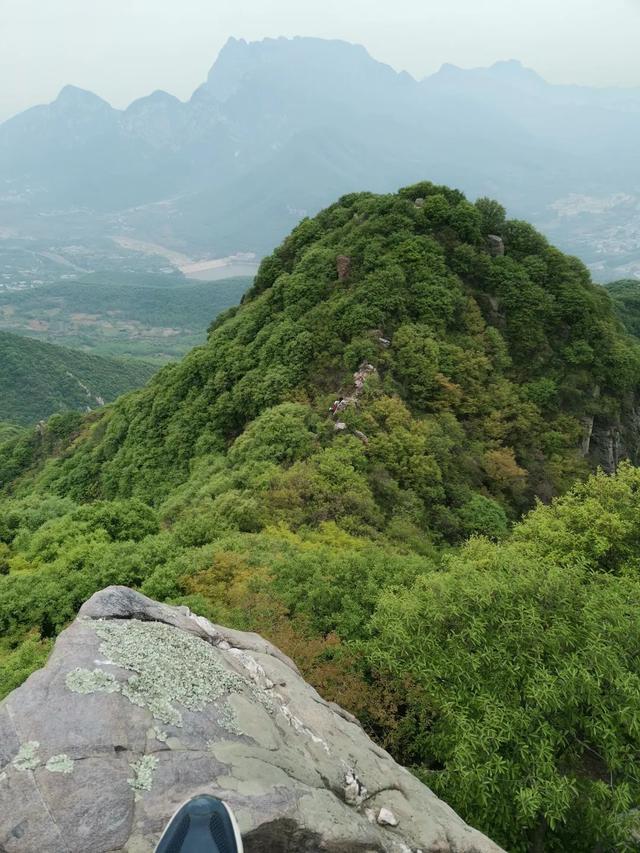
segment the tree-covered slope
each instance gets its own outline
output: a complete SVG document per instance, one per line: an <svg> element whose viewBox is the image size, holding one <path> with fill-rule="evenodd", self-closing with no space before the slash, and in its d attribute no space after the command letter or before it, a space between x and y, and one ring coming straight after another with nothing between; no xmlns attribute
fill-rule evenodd
<svg viewBox="0 0 640 853"><path fill-rule="evenodd" d="M358 714L368 730L470 821L514 853L627 850L640 789L640 673L638 471L624 465L614 477L588 474L605 455L607 463L635 450L636 396L640 373L638 345L622 331L605 290L594 286L581 263L560 253L524 222L505 221L502 207L485 199L472 206L456 191L423 183L390 196L350 195L298 228L264 264L244 302L213 322L207 343L158 373L146 387L89 416L57 415L45 427L0 445L0 694L12 688L43 660L54 637L92 592L115 582L138 587L156 599L184 603L219 622L262 632L293 656L318 690ZM539 496L548 503L518 522Z"/></svg>
<svg viewBox="0 0 640 853"><path fill-rule="evenodd" d="M0 421L0 444L16 437L20 435L24 428L14 423L6 421Z"/></svg>
<svg viewBox="0 0 640 853"><path fill-rule="evenodd" d="M640 281L636 279L624 279L606 284L605 287L611 297L617 316L630 334L640 338Z"/></svg>
<svg viewBox="0 0 640 853"><path fill-rule="evenodd" d="M585 268L575 259L564 256L525 223L504 220L502 208L491 202L468 203L460 193L424 184L388 196L352 195L301 225L265 263L240 309L232 309L215 322L207 344L191 352L179 365L164 369L147 388L105 413L97 430L51 473L57 489L79 498L139 495L157 501L188 476L193 460L207 453L224 451L252 420L280 402L295 401L304 407L307 441L366 460L365 480L377 510L367 516L376 528L384 528L395 516L408 517L421 529L446 538L462 532L470 501L484 497L514 516L538 496L548 498L588 469L581 450L589 418L602 427L624 421L638 379L639 349L620 331L605 291L591 284ZM363 396L343 413L349 429L336 437L326 411L335 397L354 395L352 374L365 362L375 368ZM507 253L494 257L489 250L488 233L502 231ZM348 452L355 429L367 435L368 444ZM348 270L339 278L336 260L342 256ZM402 424L401 444L394 428Z"/></svg>
<svg viewBox="0 0 640 853"><path fill-rule="evenodd" d="M142 386L154 372L154 368L143 362L123 361L95 356L74 350L44 343L10 333L0 332L0 420L30 425L57 412L72 409L87 411L114 399L125 392Z"/></svg>

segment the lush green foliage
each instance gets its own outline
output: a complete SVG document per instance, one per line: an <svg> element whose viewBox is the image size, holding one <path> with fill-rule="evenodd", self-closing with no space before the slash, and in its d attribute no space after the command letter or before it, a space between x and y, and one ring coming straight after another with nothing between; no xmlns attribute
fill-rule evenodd
<svg viewBox="0 0 640 853"><path fill-rule="evenodd" d="M161 600L181 602L218 621L261 631L294 656L317 689L354 711L377 738L471 821L512 851L624 850L640 785L635 768L640 753L640 620L637 615L640 473L628 466L615 477L592 476L580 450L584 418L625 419L638 382L638 349L614 320L607 294L592 285L580 262L562 255L525 223L505 221L501 207L484 199L473 207L457 192L424 184L391 196L351 195L313 220L305 220L264 265L244 302L213 322L207 344L158 374L147 386L88 418L60 414L38 433L28 432L0 446L0 480L7 485L0 509L0 688L6 692L43 659L50 641L92 592L113 582L132 585ZM506 255L493 258L485 241L496 230L505 238ZM574 490L512 525L536 500L567 491ZM328 406L340 396L348 399L337 431ZM340 279L335 268L338 255L350 257L350 271ZM356 389L353 374L365 362L362 384Z"/></svg>
<svg viewBox="0 0 640 853"><path fill-rule="evenodd" d="M396 750L406 762L417 766L424 781L480 825L490 828L509 850L585 851L625 848L635 818L630 814L640 792L637 762L640 746L640 662L637 651L640 634L638 554L640 473L628 468L611 480L601 474L550 508L541 507L516 529L511 541L501 546L477 539L444 562L444 571L420 576L409 590L383 592L372 621L371 664L410 684L410 711L401 722Z"/></svg>
<svg viewBox="0 0 640 853"><path fill-rule="evenodd" d="M640 337L640 282L636 279L624 279L609 283L605 286L612 300L617 315L627 330L636 337Z"/></svg>
<svg viewBox="0 0 640 853"><path fill-rule="evenodd" d="M154 372L154 368L144 362L119 360L100 357L65 348L39 342L21 336L0 332L0 359L2 366L0 373L0 418L5 421L11 421L24 425L30 425L59 411L74 409L86 411L99 405L99 398L108 402L125 392L142 386Z"/></svg>
<svg viewBox="0 0 640 853"><path fill-rule="evenodd" d="M4 421L0 421L0 444L15 438L21 434L22 428L16 424Z"/></svg>

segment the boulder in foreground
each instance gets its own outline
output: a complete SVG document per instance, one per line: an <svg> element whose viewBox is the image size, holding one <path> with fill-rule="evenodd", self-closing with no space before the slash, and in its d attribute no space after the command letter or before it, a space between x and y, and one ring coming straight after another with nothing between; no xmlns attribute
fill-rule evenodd
<svg viewBox="0 0 640 853"><path fill-rule="evenodd" d="M82 608L76 621L59 637L49 662L0 704L0 850L10 853L108 853L151 853L168 819L182 802L197 793L208 792L225 799L236 812L247 852L279 853L381 851L392 853L499 853L499 847L464 823L451 809L367 737L354 718L336 706L326 702L302 679L293 662L259 636L222 629L180 607L163 606L125 587L111 587L94 595Z"/></svg>

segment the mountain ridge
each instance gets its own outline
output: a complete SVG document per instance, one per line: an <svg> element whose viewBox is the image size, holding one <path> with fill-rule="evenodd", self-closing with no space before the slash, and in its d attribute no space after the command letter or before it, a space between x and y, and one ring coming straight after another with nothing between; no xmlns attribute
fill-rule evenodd
<svg viewBox="0 0 640 853"><path fill-rule="evenodd" d="M496 76L527 83L534 82L558 90L598 93L602 95L631 96L640 94L640 86L598 86L583 84L553 83L517 58L498 59L488 65L467 67L445 62L436 70L422 77L415 76L406 70L397 71L389 64L375 58L364 45L341 39L327 39L305 36L266 38L258 42L231 36L222 47L204 82L196 87L190 96L183 100L168 91L160 89L135 98L122 108L117 108L97 93L73 84L66 84L50 104L37 104L9 116L0 122L0 126L37 107L50 105L75 93L92 96L116 112L124 113L136 104L157 96L186 105L211 82L211 78L221 72L220 63L225 62L230 55L241 57L251 55L251 49L271 43L275 45L293 42L341 45L351 51L362 51L367 61L391 72L393 76L410 81L418 86L450 75L471 77L476 74L490 78Z"/></svg>

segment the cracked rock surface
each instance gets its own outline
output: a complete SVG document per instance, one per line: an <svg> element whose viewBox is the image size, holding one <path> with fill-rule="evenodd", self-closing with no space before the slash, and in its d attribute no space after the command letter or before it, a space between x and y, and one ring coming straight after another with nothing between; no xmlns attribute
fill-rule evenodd
<svg viewBox="0 0 640 853"><path fill-rule="evenodd" d="M259 636L224 629L190 613L186 608L161 605L125 587L112 587L95 594L82 608L76 621L60 635L48 663L0 704L0 852L5 853L117 853L151 853L165 825L180 804L197 793L208 792L227 800L236 813L247 853L364 853L376 851L395 853L500 853L499 847L463 822L451 809L368 738L351 715L323 699L303 680L291 660ZM383 824L369 819L383 810L392 814L398 825Z"/></svg>

